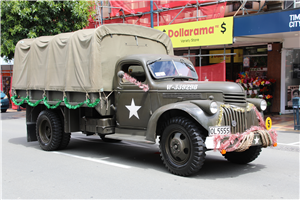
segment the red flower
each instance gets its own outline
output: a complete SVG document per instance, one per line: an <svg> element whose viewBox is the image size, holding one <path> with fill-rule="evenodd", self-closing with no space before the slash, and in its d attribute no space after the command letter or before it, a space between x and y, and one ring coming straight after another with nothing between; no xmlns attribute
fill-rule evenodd
<svg viewBox="0 0 300 200"><path fill-rule="evenodd" d="M277 81L274 79L269 79L269 82L274 83Z"/></svg>

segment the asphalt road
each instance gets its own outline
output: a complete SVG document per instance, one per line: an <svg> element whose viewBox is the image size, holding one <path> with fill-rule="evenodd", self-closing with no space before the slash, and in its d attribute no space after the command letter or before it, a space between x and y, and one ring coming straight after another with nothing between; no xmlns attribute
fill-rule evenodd
<svg viewBox="0 0 300 200"><path fill-rule="evenodd" d="M38 142L26 142L26 136L25 112L1 113L2 157L2 199L135 199L252 199L299 199L299 133L279 132L279 147L264 149L256 160L246 165L237 165L226 161L220 153L211 151L207 153L205 164L197 174L191 177L181 177L170 174L164 166L159 155L158 145L151 145L125 142L109 144L104 142L96 136L86 136L80 133L73 133L71 141L67 149L61 151L47 152L40 149Z"/></svg>

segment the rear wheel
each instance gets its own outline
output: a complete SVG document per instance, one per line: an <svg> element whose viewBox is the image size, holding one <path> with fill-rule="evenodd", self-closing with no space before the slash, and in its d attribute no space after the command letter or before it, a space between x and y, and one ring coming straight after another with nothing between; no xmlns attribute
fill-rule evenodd
<svg viewBox="0 0 300 200"><path fill-rule="evenodd" d="M223 155L229 161L233 163L242 164L246 164L251 162L256 159L259 155L261 151L262 146L251 146L250 148L243 152L229 152Z"/></svg>
<svg viewBox="0 0 300 200"><path fill-rule="evenodd" d="M187 118L181 117L174 117L167 121L165 125L163 133L161 137L160 144L161 157L165 165L170 172L174 174L184 176L188 176L193 174L200 170L204 162L205 158L205 146L204 141L202 138L201 132L198 128L192 121Z"/></svg>
<svg viewBox="0 0 300 200"><path fill-rule="evenodd" d="M71 135L71 133L63 133L61 142L58 149L60 150L65 149L68 145L70 141Z"/></svg>
<svg viewBox="0 0 300 200"><path fill-rule="evenodd" d="M59 147L62 141L63 136L63 132L62 125L60 119L55 112L47 110L43 110L39 115L37 121L36 132L37 138L42 149L48 151L57 150Z"/></svg>

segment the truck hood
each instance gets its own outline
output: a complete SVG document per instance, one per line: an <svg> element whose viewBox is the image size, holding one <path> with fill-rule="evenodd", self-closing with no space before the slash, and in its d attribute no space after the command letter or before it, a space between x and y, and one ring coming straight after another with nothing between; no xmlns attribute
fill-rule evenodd
<svg viewBox="0 0 300 200"><path fill-rule="evenodd" d="M227 82L207 81L169 81L163 80L165 81L160 81L155 83L153 89L163 90L165 91L166 90L172 92L184 92L182 91L188 92L186 91L193 92L199 91L204 92L220 92L224 94L228 94L233 93L237 94L240 93L245 94L244 90L239 84L232 82Z"/></svg>

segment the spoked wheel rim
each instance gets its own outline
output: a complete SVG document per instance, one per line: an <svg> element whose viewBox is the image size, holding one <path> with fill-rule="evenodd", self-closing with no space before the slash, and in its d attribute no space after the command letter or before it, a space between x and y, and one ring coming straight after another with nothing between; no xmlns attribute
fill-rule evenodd
<svg viewBox="0 0 300 200"><path fill-rule="evenodd" d="M43 143L48 144L50 142L52 135L52 129L50 124L48 120L43 120L39 128L40 137Z"/></svg>
<svg viewBox="0 0 300 200"><path fill-rule="evenodd" d="M166 141L165 148L166 151L169 156L170 159L174 164L182 166L183 165L187 163L191 155L191 146L188 135L183 132L177 130L177 131L172 132L168 137Z"/></svg>

